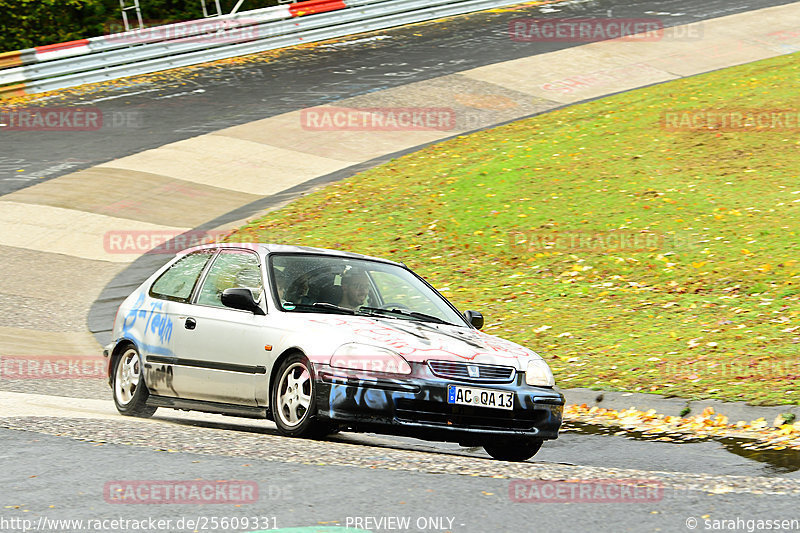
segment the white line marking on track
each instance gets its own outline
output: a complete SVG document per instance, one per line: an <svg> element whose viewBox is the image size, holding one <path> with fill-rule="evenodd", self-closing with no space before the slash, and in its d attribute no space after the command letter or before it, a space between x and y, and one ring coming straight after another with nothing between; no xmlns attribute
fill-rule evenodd
<svg viewBox="0 0 800 533"><path fill-rule="evenodd" d="M94 104L100 102L105 101L127 97L147 93L154 92L160 90L156 88L154 89L150 89L141 91L126 93L119 95L100 98L83 103L85 104Z"/></svg>
<svg viewBox="0 0 800 533"><path fill-rule="evenodd" d="M160 99L168 99L176 97L185 96L199 93L203 93L206 91L203 89L199 89L192 91L176 93L157 97L153 98L157 100Z"/></svg>

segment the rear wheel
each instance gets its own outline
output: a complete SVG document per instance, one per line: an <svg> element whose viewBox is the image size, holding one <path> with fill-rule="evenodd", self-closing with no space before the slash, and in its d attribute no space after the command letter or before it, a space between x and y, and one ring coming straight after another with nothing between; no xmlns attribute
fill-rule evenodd
<svg viewBox="0 0 800 533"><path fill-rule="evenodd" d="M543 440L537 439L524 440L502 441L497 443L485 444L484 449L491 457L498 460L515 462L526 461L535 455L539 450L543 444Z"/></svg>
<svg viewBox="0 0 800 533"><path fill-rule="evenodd" d="M113 395L115 404L119 413L126 416L149 417L153 415L157 408L145 405L150 393L145 385L142 370L141 358L135 347L129 345L120 355L115 358L113 377Z"/></svg>
<svg viewBox="0 0 800 533"><path fill-rule="evenodd" d="M289 356L282 362L276 374L277 379L272 389L271 405L272 415L280 433L287 436L316 438L328 433L327 427L316 420L315 388L313 374L310 363L306 357L298 353Z"/></svg>

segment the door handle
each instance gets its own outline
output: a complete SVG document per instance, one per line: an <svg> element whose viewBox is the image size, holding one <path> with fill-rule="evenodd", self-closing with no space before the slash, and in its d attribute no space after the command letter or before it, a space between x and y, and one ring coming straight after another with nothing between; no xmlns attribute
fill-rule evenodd
<svg viewBox="0 0 800 533"><path fill-rule="evenodd" d="M197 324L195 319L190 317L186 319L185 324L185 328L189 330L194 330Z"/></svg>

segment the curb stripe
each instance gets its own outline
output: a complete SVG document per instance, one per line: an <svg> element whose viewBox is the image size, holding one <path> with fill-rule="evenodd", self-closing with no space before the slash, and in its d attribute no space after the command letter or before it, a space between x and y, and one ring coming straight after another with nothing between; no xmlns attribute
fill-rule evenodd
<svg viewBox="0 0 800 533"><path fill-rule="evenodd" d="M311 0L290 5L289 10L293 18L296 17L332 11L343 9L347 7L343 0Z"/></svg>
<svg viewBox="0 0 800 533"><path fill-rule="evenodd" d="M140 251L129 253L106 249L105 236L111 231L121 231L133 235L143 231L157 236L161 233L170 234L183 233L190 228L156 224L72 209L2 200L0 204L0 245L35 251L66 255L72 257L115 263L129 263L141 255Z"/></svg>
<svg viewBox="0 0 800 533"><path fill-rule="evenodd" d="M139 37L139 29L115 34L105 35L59 43L39 46L22 50L0 53L0 70L56 59L90 53L94 51L102 51L107 47L108 43L123 42L130 39L131 44L158 42L165 39L157 37L146 39ZM253 20L264 22L287 19L301 15L334 10L346 7L343 1L323 0L310 0L317 6L312 6L308 13L288 6L273 6L259 10L259 14L253 16ZM153 34L157 35L156 31L164 31L187 24L187 22L180 22L147 29ZM220 16L223 20L235 20L241 18L241 14ZM198 21L187 21L192 24ZM4 90L0 89L0 95Z"/></svg>
<svg viewBox="0 0 800 533"><path fill-rule="evenodd" d="M0 53L0 69L10 68L18 66L23 65L22 55L22 51L14 51L10 52Z"/></svg>
<svg viewBox="0 0 800 533"><path fill-rule="evenodd" d="M62 43L57 43L53 44L34 47L37 53L44 53L64 49L85 46L89 45L89 39L82 39L78 40L75 40Z"/></svg>
<svg viewBox="0 0 800 533"><path fill-rule="evenodd" d="M0 69L12 68L31 64L37 62L35 49L31 48L22 50L7 52L0 54Z"/></svg>
<svg viewBox="0 0 800 533"><path fill-rule="evenodd" d="M25 95L29 93L25 90L27 85L23 83L22 84L8 85L10 86L0 87L0 100L13 97Z"/></svg>
<svg viewBox="0 0 800 533"><path fill-rule="evenodd" d="M82 39L63 43L59 43L35 47L35 61L41 61L84 54L90 52L89 39Z"/></svg>

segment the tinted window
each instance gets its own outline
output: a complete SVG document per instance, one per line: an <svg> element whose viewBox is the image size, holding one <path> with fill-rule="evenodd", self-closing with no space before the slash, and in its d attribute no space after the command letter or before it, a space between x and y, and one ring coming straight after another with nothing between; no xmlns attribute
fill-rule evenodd
<svg viewBox="0 0 800 533"><path fill-rule="evenodd" d="M250 289L256 302L260 299L263 287L260 267L257 254L240 250L224 250L219 254L210 268L202 286L196 304L224 307L221 301L221 293L228 288L246 288Z"/></svg>
<svg viewBox="0 0 800 533"><path fill-rule="evenodd" d="M213 251L205 250L187 255L178 261L161 275L153 284L150 291L151 296L158 298L180 301L188 301L197 282L199 276L209 259L213 255Z"/></svg>

